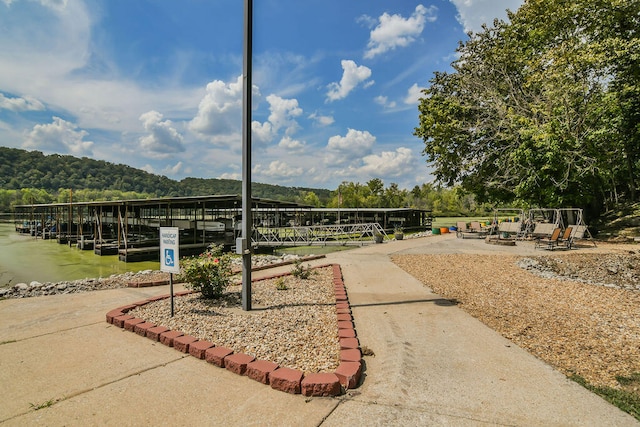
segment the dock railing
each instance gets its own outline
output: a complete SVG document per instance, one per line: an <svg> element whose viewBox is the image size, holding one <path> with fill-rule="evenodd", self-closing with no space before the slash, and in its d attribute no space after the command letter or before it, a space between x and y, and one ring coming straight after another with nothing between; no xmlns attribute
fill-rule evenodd
<svg viewBox="0 0 640 427"><path fill-rule="evenodd" d="M320 225L314 226L303 226L272 228L267 228L261 227L254 231L252 242L254 246L265 246L269 247L286 246L361 246L374 243L376 235L388 238L383 228L377 223L363 223L360 224Z"/></svg>

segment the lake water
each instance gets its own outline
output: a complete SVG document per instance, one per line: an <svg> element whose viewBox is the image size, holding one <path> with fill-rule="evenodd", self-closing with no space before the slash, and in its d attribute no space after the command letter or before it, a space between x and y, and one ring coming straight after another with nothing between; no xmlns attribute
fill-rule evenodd
<svg viewBox="0 0 640 427"><path fill-rule="evenodd" d="M56 240L44 240L27 235L23 235L15 232L14 223L0 223L0 286L24 282L28 283L35 280L41 282L53 282L88 278L107 277L113 274L120 274L131 271L135 272L148 269L157 270L161 267L159 262L146 262L126 263L119 261L118 256L97 256L92 250L84 251L65 245L58 244Z"/></svg>

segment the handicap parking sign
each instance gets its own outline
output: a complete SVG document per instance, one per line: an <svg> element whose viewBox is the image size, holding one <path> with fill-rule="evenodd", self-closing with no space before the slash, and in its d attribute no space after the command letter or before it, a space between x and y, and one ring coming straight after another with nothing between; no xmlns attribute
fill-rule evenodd
<svg viewBox="0 0 640 427"><path fill-rule="evenodd" d="M173 273L180 273L179 260L179 229L176 227L160 227L160 257L161 271Z"/></svg>
<svg viewBox="0 0 640 427"><path fill-rule="evenodd" d="M165 249L164 254L164 261L165 265L169 267L174 267L175 265L174 249Z"/></svg>

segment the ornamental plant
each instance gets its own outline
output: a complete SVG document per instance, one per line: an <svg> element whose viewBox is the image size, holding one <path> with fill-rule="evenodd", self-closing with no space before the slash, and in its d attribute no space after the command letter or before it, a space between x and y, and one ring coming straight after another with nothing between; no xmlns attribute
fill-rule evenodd
<svg viewBox="0 0 640 427"><path fill-rule="evenodd" d="M293 267L290 273L295 277L304 280L306 280L310 278L313 272L310 265L307 265L307 267L303 266L301 260L297 260L293 262Z"/></svg>
<svg viewBox="0 0 640 427"><path fill-rule="evenodd" d="M200 292L204 298L217 298L221 296L230 282L230 278L232 274L231 267L231 255L223 253L223 245L218 246L212 245L206 251L198 256L187 257L182 259L181 264L181 277L188 288Z"/></svg>

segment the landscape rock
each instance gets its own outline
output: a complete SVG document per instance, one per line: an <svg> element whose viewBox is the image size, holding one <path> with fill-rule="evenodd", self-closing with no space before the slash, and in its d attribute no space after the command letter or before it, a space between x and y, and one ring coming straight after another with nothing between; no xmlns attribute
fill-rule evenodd
<svg viewBox="0 0 640 427"><path fill-rule="evenodd" d="M29 290L29 285L28 285L25 283L19 283L15 285L14 286L14 290L21 291L25 291Z"/></svg>
<svg viewBox="0 0 640 427"><path fill-rule="evenodd" d="M569 258L565 257L557 257L546 255L533 258L527 257L517 261L518 266L541 277L565 280L571 280L596 285L614 288L640 291L640 255L635 251L630 251L626 254L615 253L607 254L599 254L597 257L576 253Z"/></svg>
<svg viewBox="0 0 640 427"><path fill-rule="evenodd" d="M0 298L22 298L69 293L74 293L128 287L130 282L150 282L168 280L168 273L155 270L144 270L139 272L128 272L121 274L113 274L106 278L88 278L70 281L62 281L54 283L33 281L29 283L18 283L12 286L0 287ZM257 267L262 267L287 261L291 262L303 258L298 255L284 255L280 256L268 255L253 255L252 264ZM234 257L231 263L236 271L242 268L242 258Z"/></svg>

